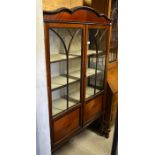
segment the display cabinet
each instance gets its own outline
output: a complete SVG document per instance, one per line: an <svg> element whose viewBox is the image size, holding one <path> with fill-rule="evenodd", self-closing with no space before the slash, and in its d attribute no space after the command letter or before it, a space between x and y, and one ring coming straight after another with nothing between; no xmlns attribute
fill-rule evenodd
<svg viewBox="0 0 155 155"><path fill-rule="evenodd" d="M77 7L72 9L62 8L55 11L44 11L44 22L46 62L48 93L49 113L49 119L52 150L55 150L70 138L82 130L98 118L103 117L106 82L106 75L110 42L111 20L104 15L97 12L91 8L87 7Z"/></svg>

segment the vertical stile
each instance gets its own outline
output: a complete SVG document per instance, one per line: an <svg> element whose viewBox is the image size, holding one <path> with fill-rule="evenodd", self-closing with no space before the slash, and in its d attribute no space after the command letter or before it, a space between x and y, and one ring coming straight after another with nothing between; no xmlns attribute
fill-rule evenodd
<svg viewBox="0 0 155 155"><path fill-rule="evenodd" d="M97 39L96 38L99 33L99 31L98 29L95 35L94 34L94 38L96 49L96 59L95 72L95 83L94 96L96 93L96 84L97 72L98 58L98 46Z"/></svg>

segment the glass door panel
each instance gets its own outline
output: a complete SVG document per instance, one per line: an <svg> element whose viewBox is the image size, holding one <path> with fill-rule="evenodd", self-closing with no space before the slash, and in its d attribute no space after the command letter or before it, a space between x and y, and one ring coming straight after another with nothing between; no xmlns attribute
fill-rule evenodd
<svg viewBox="0 0 155 155"><path fill-rule="evenodd" d="M78 57L75 59L69 59L69 78L71 78L76 81L77 82L75 82L71 85L69 85L69 102L71 102L73 106L76 104L80 103L80 89L81 79L80 81L81 77L81 57L82 53L81 51L82 47L80 46L82 46L81 41L82 43L82 33L81 29L73 29L69 31L70 35L72 38L72 43L70 47L69 54L69 55Z"/></svg>
<svg viewBox="0 0 155 155"><path fill-rule="evenodd" d="M52 91L52 115L55 115L67 109L67 102L66 98L67 88L66 86L61 88L60 88L54 91Z"/></svg>
<svg viewBox="0 0 155 155"><path fill-rule="evenodd" d="M86 82L86 93L85 98L88 98L95 95L104 89L104 79L105 61L105 57L107 45L107 29L89 29L88 32L88 39L87 56L87 66L86 73L87 77Z"/></svg>
<svg viewBox="0 0 155 155"><path fill-rule="evenodd" d="M74 104L76 104L80 102L80 84L81 80L80 82L81 76L81 55L80 58L78 58L74 60L69 60L69 78L71 78L75 80L75 82L71 85L69 85L69 101L74 102Z"/></svg>
<svg viewBox="0 0 155 155"><path fill-rule="evenodd" d="M118 43L118 2L117 0L113 0L112 3L111 15L111 19L113 20L112 28L111 37L110 43L109 58L109 62L111 62L116 61L117 57Z"/></svg>
<svg viewBox="0 0 155 155"><path fill-rule="evenodd" d="M76 28L50 28L49 31L50 54L51 70L51 81L52 103L52 114L53 116L62 112L66 110L80 102L80 98L81 70L81 49L82 43L81 45L82 37L82 29Z"/></svg>

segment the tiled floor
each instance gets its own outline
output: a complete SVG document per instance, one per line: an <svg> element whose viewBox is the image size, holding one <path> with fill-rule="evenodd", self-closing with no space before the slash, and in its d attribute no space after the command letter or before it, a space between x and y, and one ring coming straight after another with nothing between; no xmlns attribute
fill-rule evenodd
<svg viewBox="0 0 155 155"><path fill-rule="evenodd" d="M111 150L113 137L113 129L114 131L113 127L112 130L110 134L110 137L107 139L99 135L98 135L92 131L87 129L79 134L73 138L67 143L53 154L56 155L109 155L111 154Z"/></svg>

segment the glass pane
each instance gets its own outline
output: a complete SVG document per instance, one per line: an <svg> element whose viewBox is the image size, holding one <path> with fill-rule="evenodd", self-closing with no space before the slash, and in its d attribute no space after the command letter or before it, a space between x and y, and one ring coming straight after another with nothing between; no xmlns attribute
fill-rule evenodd
<svg viewBox="0 0 155 155"><path fill-rule="evenodd" d="M77 28L50 28L49 31L50 51L51 71L51 83L52 95L53 115L57 114L71 107L80 102L80 90L81 70L81 49L82 34L82 30Z"/></svg>
<svg viewBox="0 0 155 155"><path fill-rule="evenodd" d="M52 91L52 115L55 115L67 109L67 100L66 99L67 87L63 87L63 88L58 89L54 91Z"/></svg>
<svg viewBox="0 0 155 155"><path fill-rule="evenodd" d="M104 75L105 71L104 73L105 67L105 53L104 55L100 55L98 56L97 69L99 72L96 76L96 88L99 90L103 90L104 88Z"/></svg>
<svg viewBox="0 0 155 155"><path fill-rule="evenodd" d="M51 62L63 61L67 59L66 50L68 50L68 48L70 41L72 37L70 34L70 30L72 29L62 28L52 28L49 30L50 40L50 50L51 58ZM70 53L69 58L72 59L78 57L76 56L72 56ZM67 49L64 48L66 47Z"/></svg>
<svg viewBox="0 0 155 155"><path fill-rule="evenodd" d="M80 102L80 87L81 71L81 49L82 43L81 45L82 39L82 33L81 29L70 29L70 34L73 38L72 43L70 47L69 55L73 56L77 56L77 58L73 60L74 59L69 59L69 78L71 78L75 80L75 82L71 85L69 85L69 102L72 102L72 105L74 105Z"/></svg>
<svg viewBox="0 0 155 155"><path fill-rule="evenodd" d="M67 61L61 61L58 63L52 63L51 66L51 79L52 77L51 82L51 86L52 90L58 89L64 86L65 85L67 85L67 81L66 72ZM69 82L73 82L73 80L71 79L69 79Z"/></svg>
<svg viewBox="0 0 155 155"><path fill-rule="evenodd" d="M118 2L115 0L116 1L112 1L111 17L112 21L113 21L112 28L111 38L110 43L109 58L109 62L111 62L116 61L117 57L118 41L118 10L117 5L118 7Z"/></svg>
<svg viewBox="0 0 155 155"><path fill-rule="evenodd" d="M75 102L73 103L75 104L80 102L80 87L81 71L81 58L81 57L74 60L69 60L69 77L75 80L75 82L71 85L69 85L69 101Z"/></svg>
<svg viewBox="0 0 155 155"><path fill-rule="evenodd" d="M105 56L107 44L107 30L105 29L89 29L89 38L87 50L87 68L86 73L87 77L86 82L87 80L86 95L85 97L87 98L97 94L98 93L103 90L104 86L104 78L105 60Z"/></svg>

